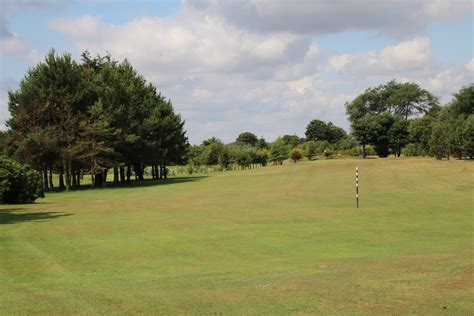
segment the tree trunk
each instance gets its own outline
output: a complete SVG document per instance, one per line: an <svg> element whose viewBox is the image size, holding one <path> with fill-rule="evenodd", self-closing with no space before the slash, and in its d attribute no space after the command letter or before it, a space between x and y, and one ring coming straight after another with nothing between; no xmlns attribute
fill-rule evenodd
<svg viewBox="0 0 474 316"><path fill-rule="evenodd" d="M366 157L366 153L365 146L367 145L363 144L362 145L362 158L365 159Z"/></svg>
<svg viewBox="0 0 474 316"><path fill-rule="evenodd" d="M81 182L81 172L79 169L76 174L77 180L77 187L80 188Z"/></svg>
<svg viewBox="0 0 474 316"><path fill-rule="evenodd" d="M125 169L122 165L119 170L120 176L120 181L121 183L125 183L126 179L125 178Z"/></svg>
<svg viewBox="0 0 474 316"><path fill-rule="evenodd" d="M102 187L105 187L106 185L108 170L106 169L105 168L102 172Z"/></svg>
<svg viewBox="0 0 474 316"><path fill-rule="evenodd" d="M44 167L44 169L42 171L43 184L43 188L44 192L48 191L49 189L48 176L48 172L46 167Z"/></svg>
<svg viewBox="0 0 474 316"><path fill-rule="evenodd" d="M77 186L76 176L76 172L74 171L73 170L71 174L72 180L72 187L74 190Z"/></svg>
<svg viewBox="0 0 474 316"><path fill-rule="evenodd" d="M53 182L53 169L54 168L50 167L49 174L49 183L50 191L52 191L54 187Z"/></svg>
<svg viewBox="0 0 474 316"><path fill-rule="evenodd" d="M65 171L66 192L70 190L71 181L70 176L70 172L69 165L66 160L67 159L63 159L63 167Z"/></svg>
<svg viewBox="0 0 474 316"><path fill-rule="evenodd" d="M115 166L113 167L114 173L114 181L113 179L114 185L117 185L119 181L119 172L117 167Z"/></svg>
<svg viewBox="0 0 474 316"><path fill-rule="evenodd" d="M126 173L127 179L127 183L130 183L131 181L131 166L129 163L127 166L127 175Z"/></svg>
<svg viewBox="0 0 474 316"><path fill-rule="evenodd" d="M60 190L64 190L65 189L64 176L64 170L62 166L60 171L59 178L59 188Z"/></svg>
<svg viewBox="0 0 474 316"><path fill-rule="evenodd" d="M165 179L169 178L167 176L167 170L166 165L163 165L163 169L164 177Z"/></svg>

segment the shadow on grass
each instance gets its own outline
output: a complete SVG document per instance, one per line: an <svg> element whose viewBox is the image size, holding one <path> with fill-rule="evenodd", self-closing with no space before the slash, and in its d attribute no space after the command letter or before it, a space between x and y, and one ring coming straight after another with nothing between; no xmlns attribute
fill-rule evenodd
<svg viewBox="0 0 474 316"><path fill-rule="evenodd" d="M70 216L75 214L70 214L59 212L21 212L25 209L19 208L13 208L11 209L6 209L0 210L0 225L5 224L12 224L24 222L32 222L30 221L38 222L45 221L65 216Z"/></svg>
<svg viewBox="0 0 474 316"><path fill-rule="evenodd" d="M93 187L89 184L86 185L82 184L79 188L71 189L71 191L82 191L94 189L110 189L133 188L141 188L145 187L167 185L185 183L199 181L210 176L190 176L188 177L174 177L166 179L155 180L151 179L139 180L133 180L129 183L121 183L115 184L111 181L107 181L107 185L104 187ZM46 192L47 193L56 193L65 192L56 188L52 191Z"/></svg>

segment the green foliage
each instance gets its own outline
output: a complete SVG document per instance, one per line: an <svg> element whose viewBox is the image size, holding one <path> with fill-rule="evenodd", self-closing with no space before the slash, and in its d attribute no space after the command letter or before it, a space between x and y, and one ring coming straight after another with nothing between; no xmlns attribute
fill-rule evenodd
<svg viewBox="0 0 474 316"><path fill-rule="evenodd" d="M41 177L37 172L27 165L23 165L15 161L4 156L0 156L0 203L5 203L9 204L18 203L32 203L38 198L43 196Z"/></svg>
<svg viewBox="0 0 474 316"><path fill-rule="evenodd" d="M424 149L420 144L416 143L408 143L402 150L401 154L408 157L415 156L422 156L426 155L426 153Z"/></svg>
<svg viewBox="0 0 474 316"><path fill-rule="evenodd" d="M303 152L298 148L292 148L289 154L289 158L295 162L295 163L302 159L303 157Z"/></svg>
<svg viewBox="0 0 474 316"><path fill-rule="evenodd" d="M393 121L388 132L389 145L392 150L396 156L400 156L403 147L408 143L409 139L409 134L408 130L409 122L399 117L400 116L395 116Z"/></svg>
<svg viewBox="0 0 474 316"><path fill-rule="evenodd" d="M431 94L414 83L398 83L395 81L391 81L375 88L370 88L366 90L352 101L346 104L346 110L351 126L352 131L354 136L364 148L368 144L372 144L380 156L384 157L388 156L390 147L397 156L401 153L401 149L409 142L408 124L406 122L408 118L414 115L433 112L438 106L438 99Z"/></svg>
<svg viewBox="0 0 474 316"><path fill-rule="evenodd" d="M349 150L355 148L359 146L359 142L351 135L347 135L338 141L334 146L335 149L338 150Z"/></svg>
<svg viewBox="0 0 474 316"><path fill-rule="evenodd" d="M463 154L471 159L472 159L474 155L474 114L472 114L468 116L466 120L465 119L461 128L462 148Z"/></svg>
<svg viewBox="0 0 474 316"><path fill-rule="evenodd" d="M278 138L275 142L272 143L270 150L270 160L275 163L280 164L284 163L282 162L287 159L289 154L290 148L283 140L282 138Z"/></svg>
<svg viewBox="0 0 474 316"><path fill-rule="evenodd" d="M313 160L316 155L318 152L318 148L315 141L308 141L303 144L303 150L304 154L309 160Z"/></svg>
<svg viewBox="0 0 474 316"><path fill-rule="evenodd" d="M330 143L335 143L339 141L348 134L341 128L336 126L331 122L327 123L321 120L312 120L308 125L306 129L306 140L321 141L327 141Z"/></svg>
<svg viewBox="0 0 474 316"><path fill-rule="evenodd" d="M256 135L250 132L243 132L237 137L236 142L236 143L249 145L252 146L257 146L257 144L261 145L263 144L259 143L259 140Z"/></svg>
<svg viewBox="0 0 474 316"><path fill-rule="evenodd" d="M280 139L284 140L282 141L291 148L295 148L296 147L301 143L301 139L296 135L285 135Z"/></svg>
<svg viewBox="0 0 474 316"><path fill-rule="evenodd" d="M413 152L413 148L409 150L417 155L427 155L431 149L429 145L432 131L432 126L435 119L432 115L427 114L422 117L414 119L409 121L408 132L408 139L411 144L416 144L417 151Z"/></svg>
<svg viewBox="0 0 474 316"><path fill-rule="evenodd" d="M437 122L433 124L432 133L430 141L430 151L439 161L449 154L449 132L447 126L441 122Z"/></svg>

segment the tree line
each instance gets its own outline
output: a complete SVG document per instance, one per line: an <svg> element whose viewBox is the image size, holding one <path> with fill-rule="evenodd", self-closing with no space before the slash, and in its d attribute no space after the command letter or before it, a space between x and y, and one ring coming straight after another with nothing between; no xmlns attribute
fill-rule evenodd
<svg viewBox="0 0 474 316"><path fill-rule="evenodd" d="M5 154L23 163L27 163L40 172L42 185L45 191L53 188L53 173L59 174L59 188L67 190L80 186L82 175L86 173L91 174L93 187L106 185L108 170L113 170L113 183L129 183L133 174L137 180L144 179L145 166L151 166L153 179L167 178L166 166L172 163L184 163L188 145L183 119L174 111L171 101L162 96L153 85L147 82L132 66L128 61L118 62L109 55L101 56L92 56L87 51L82 54L80 63L72 59L71 54L57 54L52 50L44 60L31 69L21 81L17 90L9 92L8 108L11 116L6 125L8 130L1 135L0 142Z"/></svg>

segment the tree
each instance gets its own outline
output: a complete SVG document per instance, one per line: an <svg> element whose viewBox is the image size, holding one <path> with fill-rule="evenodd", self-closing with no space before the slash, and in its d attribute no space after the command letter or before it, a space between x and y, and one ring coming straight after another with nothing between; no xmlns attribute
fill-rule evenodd
<svg viewBox="0 0 474 316"><path fill-rule="evenodd" d="M365 157L365 145L370 144L374 145L375 149L383 155L388 154L387 148L385 144L391 140L392 146L397 155L400 153L403 146L408 143L408 134L405 130L405 123L401 123L400 119L407 121L410 116L426 113L430 113L434 109L438 107L438 99L425 90L413 83L398 83L395 81L391 81L383 85L373 88L369 88L350 102L346 103L346 112L350 121L353 134L362 146L363 150L363 157ZM381 134L389 131L390 127L385 125L390 121L396 124L390 136ZM380 116L385 113L388 115Z"/></svg>
<svg viewBox="0 0 474 316"><path fill-rule="evenodd" d="M388 96L388 104L390 107L390 112L398 115L406 120L411 116L417 114L428 113L432 108L438 104L438 99L426 90L421 88L415 83L398 83L393 80L385 84L384 88L387 92Z"/></svg>
<svg viewBox="0 0 474 316"><path fill-rule="evenodd" d="M407 145L409 141L409 135L408 130L409 122L397 116L395 116L392 124L388 131L389 145L392 150L397 157L400 157L401 153L403 147Z"/></svg>
<svg viewBox="0 0 474 316"><path fill-rule="evenodd" d="M279 138L274 142L272 143L270 151L270 160L281 165L286 158L287 160L290 149L288 145L281 139L283 138Z"/></svg>
<svg viewBox="0 0 474 316"><path fill-rule="evenodd" d="M258 141L256 145L258 148L263 149L268 149L269 147L268 143L266 141L262 136Z"/></svg>
<svg viewBox="0 0 474 316"><path fill-rule="evenodd" d="M465 156L471 158L469 159L473 159L474 153L474 114L470 114L467 118L463 123L461 132L462 134L462 149Z"/></svg>
<svg viewBox="0 0 474 316"><path fill-rule="evenodd" d="M310 160L313 160L317 153L317 146L315 142L313 141L308 141L304 143L303 148L305 156Z"/></svg>
<svg viewBox="0 0 474 316"><path fill-rule="evenodd" d="M259 140L256 135L250 132L243 132L237 137L236 142L236 143L245 144L255 147L259 141Z"/></svg>
<svg viewBox="0 0 474 316"><path fill-rule="evenodd" d="M386 158L389 154L390 142L390 130L395 122L395 117L386 112L372 116L372 120L370 126L372 130L372 137L371 141L378 156L382 158Z"/></svg>
<svg viewBox="0 0 474 316"><path fill-rule="evenodd" d="M321 120L312 120L307 126L305 135L307 140L320 141L327 141L332 144L337 142L348 134L341 128L336 126L331 122L327 123Z"/></svg>
<svg viewBox="0 0 474 316"><path fill-rule="evenodd" d="M92 186L105 186L105 177L104 173L113 163L113 148L109 147L109 143L108 141L113 135L112 130L108 127L110 124L110 115L104 112L103 103L99 100L88 110L88 116L81 121L81 126L80 138L74 150L74 154L88 166L92 179Z"/></svg>
<svg viewBox="0 0 474 316"><path fill-rule="evenodd" d="M429 143L431 138L432 130L432 126L436 118L431 115L427 114L422 117L414 119L409 121L408 132L408 137L409 143L414 144L421 151L423 155L427 155L429 153L430 149Z"/></svg>
<svg viewBox="0 0 474 316"><path fill-rule="evenodd" d="M439 122L435 122L433 125L431 138L430 139L430 150L432 154L436 157L436 159L440 160L444 157L449 155L449 149L448 130L446 124Z"/></svg>
<svg viewBox="0 0 474 316"><path fill-rule="evenodd" d="M293 148L297 147L300 143L300 138L296 135L284 135L282 138L283 142L291 148Z"/></svg>

